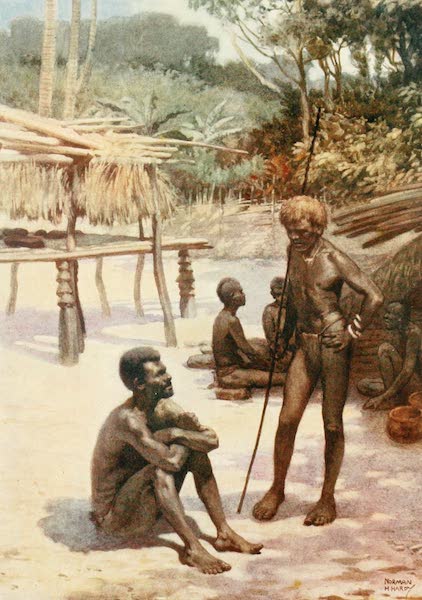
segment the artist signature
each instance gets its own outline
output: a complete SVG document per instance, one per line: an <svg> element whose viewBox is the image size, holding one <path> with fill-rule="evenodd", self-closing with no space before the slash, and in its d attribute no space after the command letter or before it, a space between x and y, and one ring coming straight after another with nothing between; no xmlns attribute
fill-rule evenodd
<svg viewBox="0 0 422 600"><path fill-rule="evenodd" d="M407 598L411 590L415 587L415 581L411 578L406 577L402 578L384 578L384 591L403 594L403 593L407 594L403 597Z"/></svg>

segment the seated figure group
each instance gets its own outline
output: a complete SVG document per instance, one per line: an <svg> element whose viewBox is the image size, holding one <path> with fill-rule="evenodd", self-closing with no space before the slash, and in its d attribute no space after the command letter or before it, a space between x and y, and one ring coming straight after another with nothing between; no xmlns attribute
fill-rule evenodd
<svg viewBox="0 0 422 600"><path fill-rule="evenodd" d="M278 315L283 294L284 278L274 277L270 285L270 291L274 301L266 306L262 315L262 322L265 338L246 338L243 327L237 314L238 309L246 304L245 294L239 281L231 277L224 277L217 286L217 295L223 305L214 322L212 337L212 348L203 349L203 354L190 357L187 364L194 368L215 368L216 383L221 388L235 389L252 388L265 388L268 383L271 360L276 341L277 325L279 320L279 333L276 354L275 371L273 377L273 385L284 385L285 373L292 356L292 346L290 342L294 331L294 320L288 313L290 308L282 306L280 320Z"/></svg>

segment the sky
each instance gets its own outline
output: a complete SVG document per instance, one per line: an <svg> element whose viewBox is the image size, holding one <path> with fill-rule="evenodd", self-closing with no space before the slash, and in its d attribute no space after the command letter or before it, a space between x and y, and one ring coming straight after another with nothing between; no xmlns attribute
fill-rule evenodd
<svg viewBox="0 0 422 600"><path fill-rule="evenodd" d="M162 12L174 15L184 24L192 24L205 25L210 35L218 38L220 43L219 62L225 62L232 59L236 60L238 57L232 45L229 32L225 30L219 21L211 16L203 9L196 11L189 9L187 0L98 0L98 19L104 19L114 16L128 16L146 11L152 12ZM18 16L29 15L39 18L43 18L43 0L0 0L0 26L7 27L10 20ZM59 17L67 21L70 17L71 0L58 0L59 12ZM89 17L90 0L82 0L82 13L84 17Z"/></svg>

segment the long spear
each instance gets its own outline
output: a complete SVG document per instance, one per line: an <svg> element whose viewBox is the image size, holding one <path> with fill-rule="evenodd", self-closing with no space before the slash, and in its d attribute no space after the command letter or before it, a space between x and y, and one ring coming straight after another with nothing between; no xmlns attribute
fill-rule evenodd
<svg viewBox="0 0 422 600"><path fill-rule="evenodd" d="M258 449L266 412L270 395L277 356L277 350L280 334L280 326L282 313L284 306L287 287L291 256L291 248L289 248L287 259L286 270L279 307L277 315L276 332L273 348L271 350L271 360L268 383L266 389L265 398L256 440L246 477L244 486L236 513L241 513L248 486L251 473ZM310 165L314 149L319 126L321 111L321 107L318 107L308 158L306 166L304 180L302 186L301 193L304 194L306 189Z"/></svg>

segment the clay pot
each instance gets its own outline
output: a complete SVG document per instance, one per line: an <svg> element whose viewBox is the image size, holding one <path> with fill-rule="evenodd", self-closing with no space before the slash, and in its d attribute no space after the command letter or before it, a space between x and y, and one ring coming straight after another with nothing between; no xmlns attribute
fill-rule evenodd
<svg viewBox="0 0 422 600"><path fill-rule="evenodd" d="M412 406L399 406L390 411L387 424L387 432L390 438L395 441L401 443L412 443L417 441L420 437L420 429L422 413L420 409Z"/></svg>

